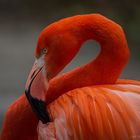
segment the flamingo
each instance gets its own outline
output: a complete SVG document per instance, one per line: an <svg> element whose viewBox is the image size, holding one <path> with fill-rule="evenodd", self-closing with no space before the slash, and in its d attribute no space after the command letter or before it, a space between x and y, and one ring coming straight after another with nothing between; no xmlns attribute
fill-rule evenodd
<svg viewBox="0 0 140 140"><path fill-rule="evenodd" d="M4 122L0 140L78 140L140 140L140 82L133 80L117 80L129 59L129 50L123 30L120 25L99 14L88 14L86 15L80 15L66 18L52 24L45 28L40 34L35 53L36 60L27 80L25 89L26 96L23 95L9 107ZM80 49L83 43L90 38L100 43L101 50L97 58L91 61L87 64L81 66L59 76L57 75L74 57Z"/></svg>

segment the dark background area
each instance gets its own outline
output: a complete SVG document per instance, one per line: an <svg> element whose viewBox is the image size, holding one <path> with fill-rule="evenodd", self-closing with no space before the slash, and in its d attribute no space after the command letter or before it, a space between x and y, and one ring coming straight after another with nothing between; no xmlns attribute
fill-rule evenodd
<svg viewBox="0 0 140 140"><path fill-rule="evenodd" d="M129 63L124 70L121 76L121 78L133 79L140 80L140 0L118 0L114 1L110 0L85 0L87 1L73 0L68 1L66 0L41 0L37 1L33 0L11 0L13 1L5 0L0 0L0 127L1 129L3 119L6 111L9 105L21 95L24 91L24 87L27 76L30 69L34 60L34 51L39 34L42 29L51 23L65 17L81 14L96 13L100 13L109 18L117 22L124 28L128 42L131 53L131 57ZM89 41L84 44L84 46L72 62L65 70L69 70L78 65L88 62L92 58L96 56L97 52L99 52L99 45L93 41Z"/></svg>

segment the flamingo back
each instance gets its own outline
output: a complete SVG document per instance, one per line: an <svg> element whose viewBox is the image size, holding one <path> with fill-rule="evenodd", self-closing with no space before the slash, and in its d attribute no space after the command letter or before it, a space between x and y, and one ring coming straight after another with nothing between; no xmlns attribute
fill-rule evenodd
<svg viewBox="0 0 140 140"><path fill-rule="evenodd" d="M75 89L64 94L48 106L49 112L53 121L48 124L43 124L40 122L38 126L39 140L98 140L136 140L140 140L140 82L131 81L127 80L122 80L113 85L100 85Z"/></svg>

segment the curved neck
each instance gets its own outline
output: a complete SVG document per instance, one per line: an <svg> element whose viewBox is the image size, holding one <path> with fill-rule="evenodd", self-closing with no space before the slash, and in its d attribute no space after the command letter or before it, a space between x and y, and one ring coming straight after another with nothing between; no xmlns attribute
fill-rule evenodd
<svg viewBox="0 0 140 140"><path fill-rule="evenodd" d="M110 84L115 83L128 60L129 56L129 50L127 46L127 42L124 35L123 31L119 25L98 14L92 14L90 15L82 16L78 16L60 21L61 22L63 26L62 27L63 33L67 32L68 37L64 37L66 38L70 38L74 39L70 42L65 41L65 47L69 47L74 48L75 52L72 57L74 57L81 47L84 42L89 39L91 39L95 40L100 43L101 49L101 51L97 58L89 63L73 70L62 75L58 77L53 78L49 83L49 88L46 96L47 102L48 103L52 102L55 99L62 94L70 90L81 87L86 86L88 86L100 84Z"/></svg>

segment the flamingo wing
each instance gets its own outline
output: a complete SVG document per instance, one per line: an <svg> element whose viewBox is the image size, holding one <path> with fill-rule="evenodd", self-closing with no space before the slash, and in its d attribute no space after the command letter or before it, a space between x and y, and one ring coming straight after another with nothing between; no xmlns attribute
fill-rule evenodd
<svg viewBox="0 0 140 140"><path fill-rule="evenodd" d="M53 122L46 125L44 125L40 122L38 131L40 136L40 140L86 140L131 140L140 140L140 82L127 80L120 80L116 84L112 85L100 85L96 86L86 87L75 89L64 94L52 103L48 107Z"/></svg>

